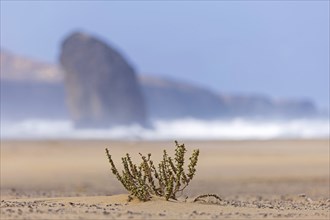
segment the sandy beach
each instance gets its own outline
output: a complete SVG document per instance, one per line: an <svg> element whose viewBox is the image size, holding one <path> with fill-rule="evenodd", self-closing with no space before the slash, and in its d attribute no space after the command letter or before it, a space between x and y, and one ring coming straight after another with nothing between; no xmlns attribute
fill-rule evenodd
<svg viewBox="0 0 330 220"><path fill-rule="evenodd" d="M178 141L185 143L188 150L186 159L193 149L200 148L200 155L195 178L177 201L166 201L161 198L154 198L146 203L135 200L128 202L128 193L115 178L112 174L105 153L105 148L108 147L116 164L120 165L122 156L129 152L134 162L140 163L139 153L151 153L153 159L156 163L161 159L163 149L167 149L169 154L174 154L174 143L170 141L152 141L68 140L29 141L25 140L15 141L1 140L1 219L220 219L224 218L243 219L269 218L298 219L328 219L330 215L329 168L329 140L285 140L251 141ZM198 195L212 193L220 196L221 201L210 198L203 201L192 202Z"/></svg>

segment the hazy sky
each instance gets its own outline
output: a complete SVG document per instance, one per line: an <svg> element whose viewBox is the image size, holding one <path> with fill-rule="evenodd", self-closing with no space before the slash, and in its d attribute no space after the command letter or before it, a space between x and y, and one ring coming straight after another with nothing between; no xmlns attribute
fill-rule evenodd
<svg viewBox="0 0 330 220"><path fill-rule="evenodd" d="M57 63L62 39L74 30L81 30L93 34L103 39L120 50L136 68L137 72L158 75L164 75L209 87L215 91L239 94L265 94L275 98L311 98L320 106L329 108L329 1L214 1L176 2L154 1L156 2L142 1L137 2L131 1L120 2L112 1L43 1L1 1L1 47L16 53L49 62Z"/></svg>

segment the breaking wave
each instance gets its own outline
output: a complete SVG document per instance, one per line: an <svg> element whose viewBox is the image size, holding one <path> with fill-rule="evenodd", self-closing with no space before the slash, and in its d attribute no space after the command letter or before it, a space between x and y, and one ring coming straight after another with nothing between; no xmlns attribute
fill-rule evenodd
<svg viewBox="0 0 330 220"><path fill-rule="evenodd" d="M168 121L153 121L151 128L145 128L138 125L124 126L119 126L107 129L75 129L72 122L68 120L56 120L58 121L32 119L19 122L1 122L1 139L100 139L138 140L140 139L145 140L187 139L198 140L217 140L230 139L234 140L247 139L274 139L297 138L329 138L329 119L306 119L279 121L256 121L237 118L230 120L220 120L208 121L196 119L183 119Z"/></svg>

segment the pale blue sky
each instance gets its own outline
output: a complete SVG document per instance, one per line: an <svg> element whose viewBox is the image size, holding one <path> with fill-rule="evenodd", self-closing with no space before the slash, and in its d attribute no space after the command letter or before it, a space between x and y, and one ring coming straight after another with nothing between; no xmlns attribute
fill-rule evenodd
<svg viewBox="0 0 330 220"><path fill-rule="evenodd" d="M154 2L144 1L99 1L95 2L89 1L1 1L1 47L16 53L54 63L58 62L59 48L64 37L75 30L82 30L98 36L117 48L126 56L135 67L137 72L158 75L164 75L202 85L219 92L241 94L265 94L275 98L309 98L314 100L319 106L329 108L329 1L207 1Z"/></svg>

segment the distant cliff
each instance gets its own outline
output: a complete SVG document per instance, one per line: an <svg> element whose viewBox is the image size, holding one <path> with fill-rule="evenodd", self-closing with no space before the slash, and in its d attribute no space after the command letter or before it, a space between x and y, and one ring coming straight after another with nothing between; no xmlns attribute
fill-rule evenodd
<svg viewBox="0 0 330 220"><path fill-rule="evenodd" d="M60 68L56 65L42 62L29 58L22 56L17 55L8 51L1 49L0 57L1 63L0 67L1 69L1 80L3 80L29 82L54 83L58 83L63 81L63 73Z"/></svg>
<svg viewBox="0 0 330 220"><path fill-rule="evenodd" d="M226 119L235 117L256 118L274 118L272 119L303 117L311 117L317 115L317 110L312 101L306 100L273 100L267 96L257 95L247 95L243 96L218 94L205 88L171 80L148 76L140 76L140 81L147 101L147 105L152 117L154 118L167 119L189 117L205 119L212 119L219 118Z"/></svg>
<svg viewBox="0 0 330 220"><path fill-rule="evenodd" d="M63 68L67 102L73 121L77 127L107 127L115 125L121 125L137 123L142 125L146 124L147 115L145 104L145 100L140 87L136 78L136 74L134 69L119 52L104 42L92 36L82 33L77 32L70 35L63 41L61 50L60 61Z"/></svg>
<svg viewBox="0 0 330 220"><path fill-rule="evenodd" d="M308 100L274 100L265 96L258 96L246 95L242 96L218 94L210 90L197 86L160 77L141 75L137 75L138 84L145 99L146 110L150 119L173 119L186 117L190 117L204 119L211 119L239 117L254 118L288 118L311 117L317 116L318 112L316 108L312 102ZM2 50L1 53L1 115L2 119L11 118L68 118L69 116L65 101L66 98L63 81L64 77L63 70L57 66L14 55ZM6 58L10 55L10 59Z"/></svg>

